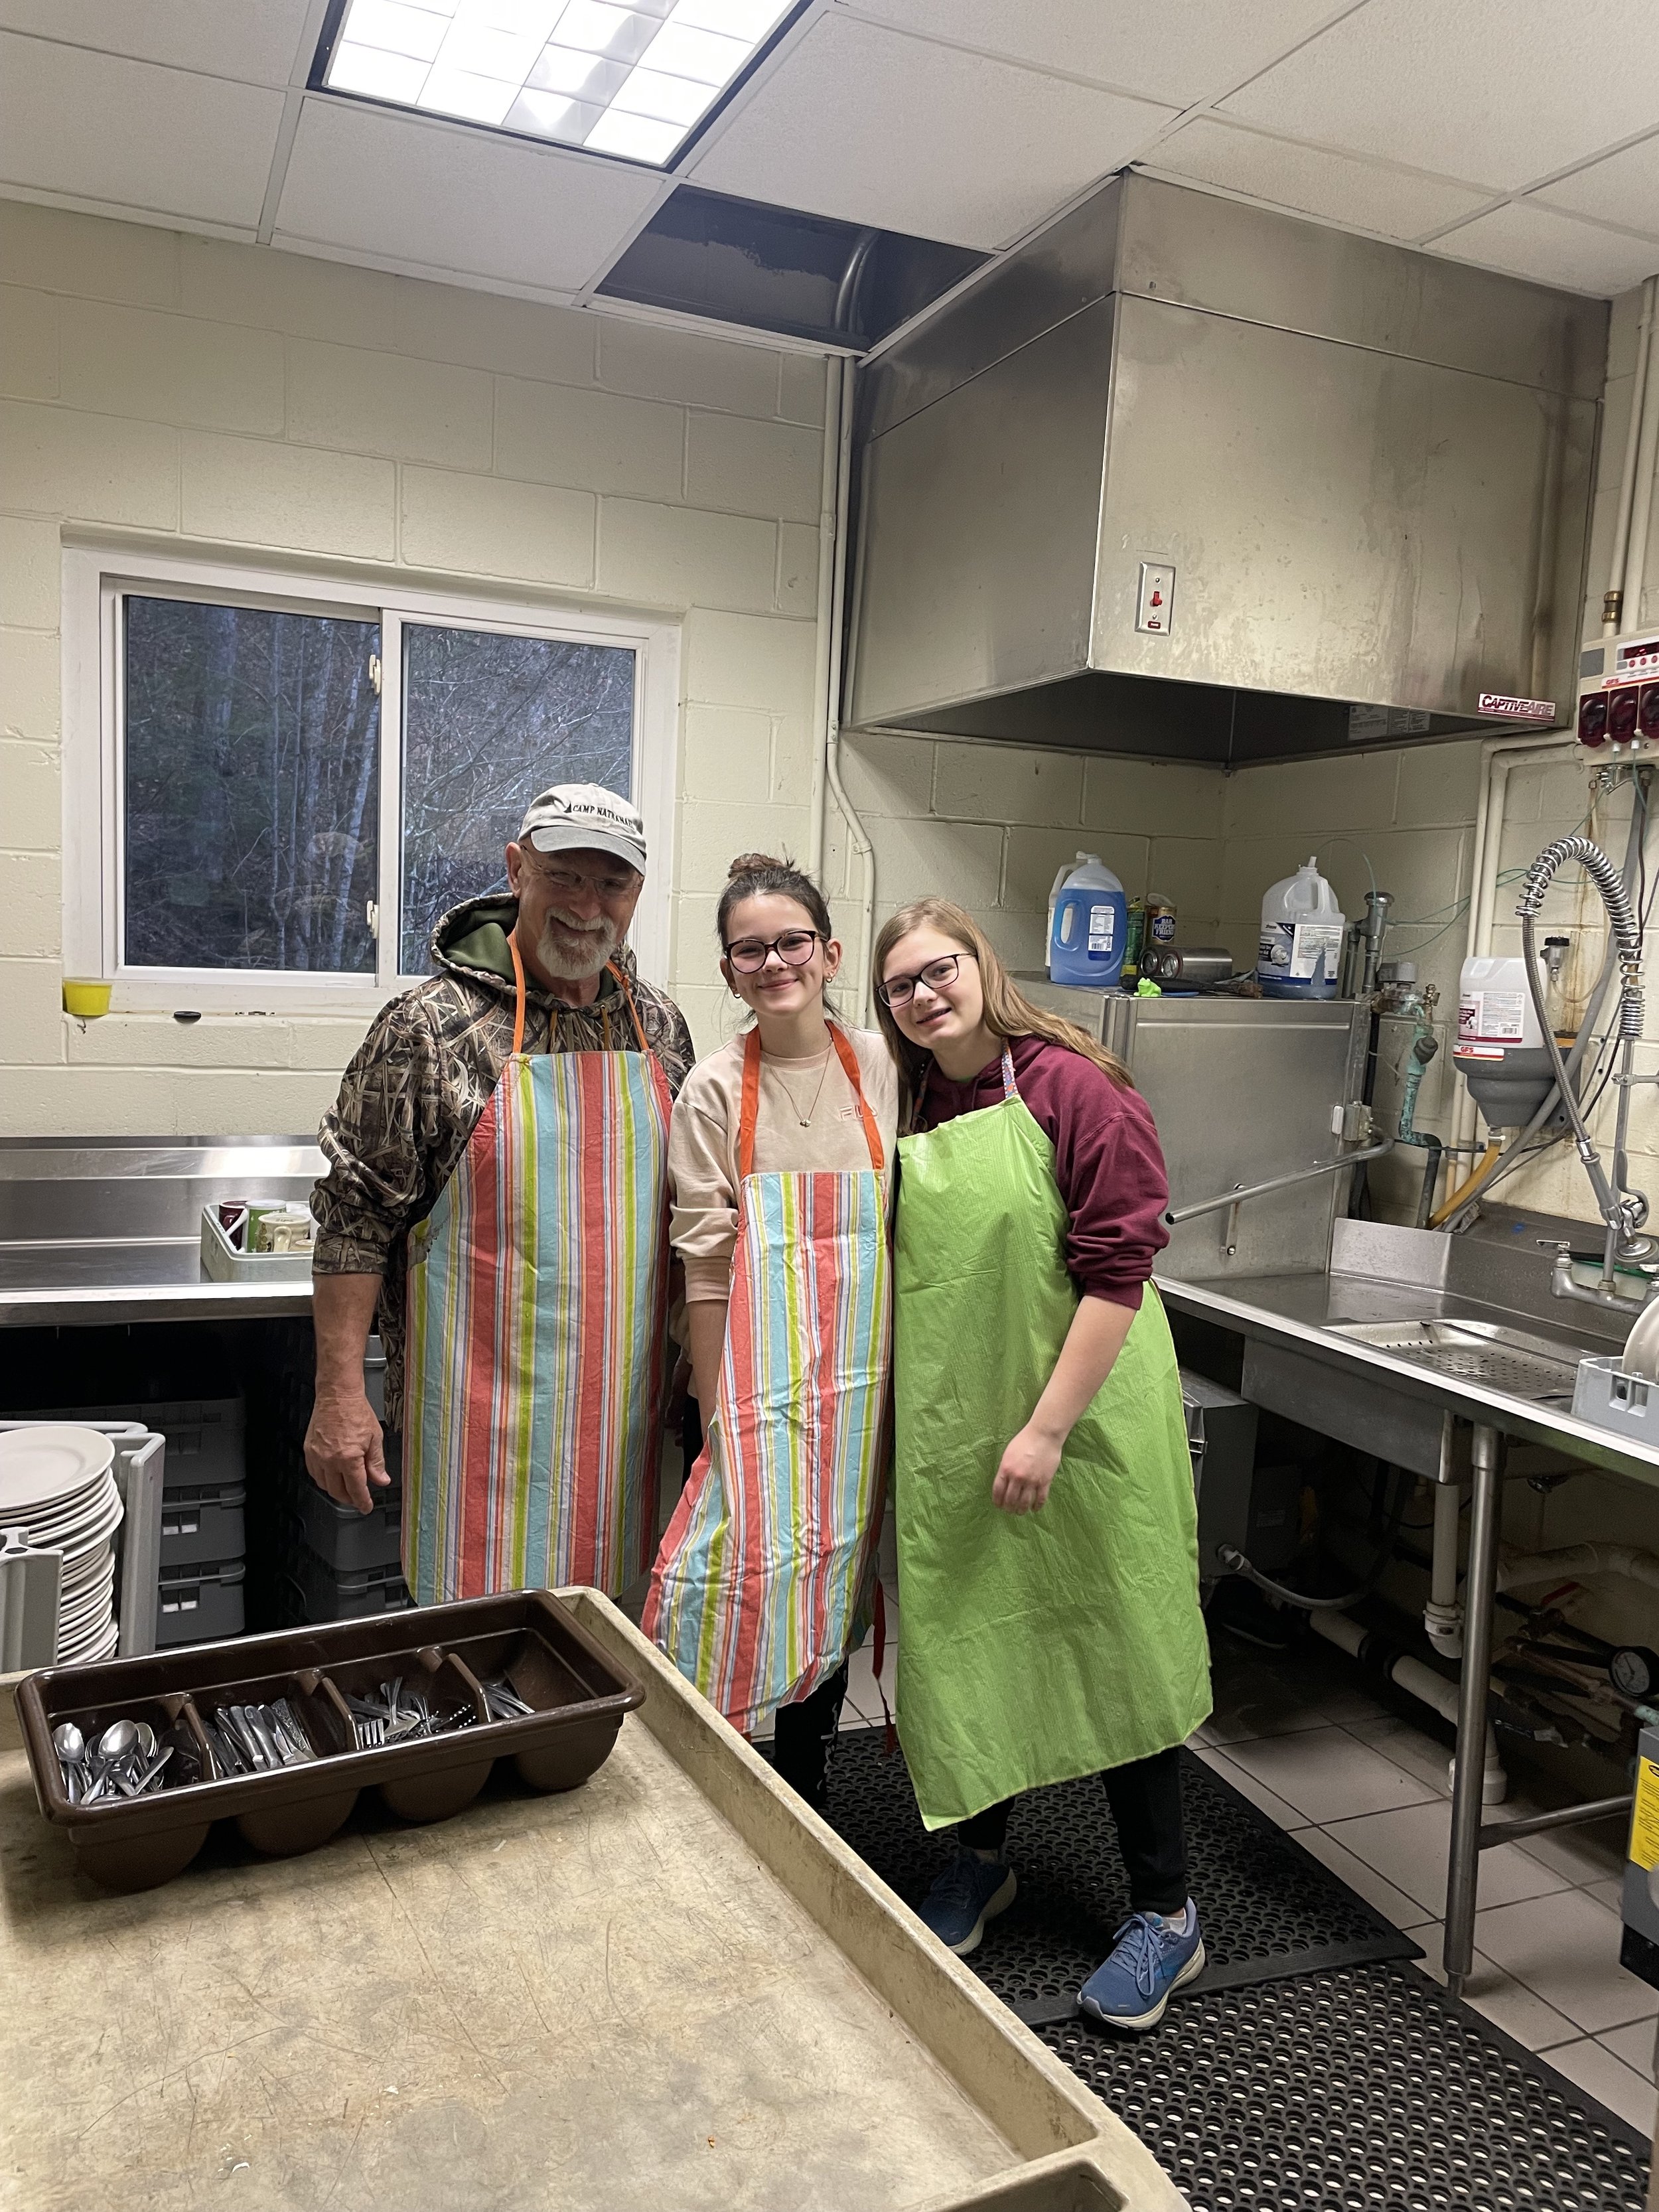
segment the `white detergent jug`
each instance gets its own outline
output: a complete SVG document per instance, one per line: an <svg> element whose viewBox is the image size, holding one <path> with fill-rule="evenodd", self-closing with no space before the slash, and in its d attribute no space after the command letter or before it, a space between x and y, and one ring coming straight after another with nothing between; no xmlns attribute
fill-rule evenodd
<svg viewBox="0 0 1659 2212"><path fill-rule="evenodd" d="M1262 900L1257 975L1266 995L1278 998L1329 999L1335 997L1346 923L1331 887L1319 873L1314 855L1293 875L1273 884Z"/></svg>

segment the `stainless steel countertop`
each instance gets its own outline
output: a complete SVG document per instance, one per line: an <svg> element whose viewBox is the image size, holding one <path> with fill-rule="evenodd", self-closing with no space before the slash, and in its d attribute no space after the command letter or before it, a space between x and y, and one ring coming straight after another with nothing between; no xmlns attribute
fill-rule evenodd
<svg viewBox="0 0 1659 2212"><path fill-rule="evenodd" d="M1565 1301L1541 1316L1532 1300L1523 1308L1398 1279L1334 1271L1196 1282L1155 1275L1158 1290L1168 1306L1245 1336L1289 1348L1336 1368L1360 1372L1407 1395L1450 1408L1455 1413L1647 1484L1659 1486L1659 1454L1559 1409L1425 1368L1389 1350L1334 1333L1332 1323L1443 1319L1496 1322L1558 1339L1573 1358L1618 1350L1618 1339L1583 1325L1578 1316L1591 1310Z"/></svg>
<svg viewBox="0 0 1659 2212"><path fill-rule="evenodd" d="M139 1322L250 1319L303 1315L310 1310L313 1290L309 1278L265 1284L221 1283L208 1278L203 1270L198 1238L0 1246L0 1328L115 1325Z"/></svg>

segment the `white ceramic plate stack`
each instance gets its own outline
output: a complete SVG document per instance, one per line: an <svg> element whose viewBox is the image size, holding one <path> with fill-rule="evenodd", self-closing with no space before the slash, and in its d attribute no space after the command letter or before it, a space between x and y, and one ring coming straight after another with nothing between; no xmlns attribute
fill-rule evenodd
<svg viewBox="0 0 1659 2212"><path fill-rule="evenodd" d="M114 1447L111 1438L88 1428L66 1424L46 1424L0 1433L0 1528L26 1528L31 1549L58 1549L63 1556L58 1655L58 1664L99 1660L115 1653L119 1626L114 1616L115 1553L112 1541L124 1510L112 1473Z"/></svg>

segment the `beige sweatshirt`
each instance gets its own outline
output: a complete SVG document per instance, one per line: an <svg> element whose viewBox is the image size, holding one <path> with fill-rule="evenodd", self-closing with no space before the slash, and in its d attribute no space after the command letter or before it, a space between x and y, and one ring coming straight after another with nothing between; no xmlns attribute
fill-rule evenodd
<svg viewBox="0 0 1659 2212"><path fill-rule="evenodd" d="M740 1035L701 1061L687 1077L672 1111L669 1152L672 1201L671 1238L685 1267L687 1302L726 1300L738 1218L738 1143L745 1036ZM800 1060L763 1055L753 1165L757 1173L868 1169L870 1153L853 1088L833 1047L826 1042L826 1054ZM864 1093L880 1135L884 1165L892 1164L897 1103L897 1073L879 1031L848 1029L861 1072Z"/></svg>

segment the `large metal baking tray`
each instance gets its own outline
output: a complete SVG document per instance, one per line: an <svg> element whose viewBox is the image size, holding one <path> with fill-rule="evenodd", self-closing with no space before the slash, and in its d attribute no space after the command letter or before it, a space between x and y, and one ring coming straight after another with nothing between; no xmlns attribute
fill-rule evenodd
<svg viewBox="0 0 1659 2212"><path fill-rule="evenodd" d="M410 1827L364 1814L309 1855L273 1861L225 1846L165 1887L112 1897L78 1874L68 1840L40 1820L21 1745L0 1735L0 2080L5 2083L4 2212L218 2212L349 2205L355 2212L933 2212L970 2204L1055 2212L1177 2212L1186 2202L1139 2141L998 2002L604 1598L566 1592L577 1624L647 1694L591 1782L563 1796L531 1795L498 1775L459 1820Z"/></svg>

